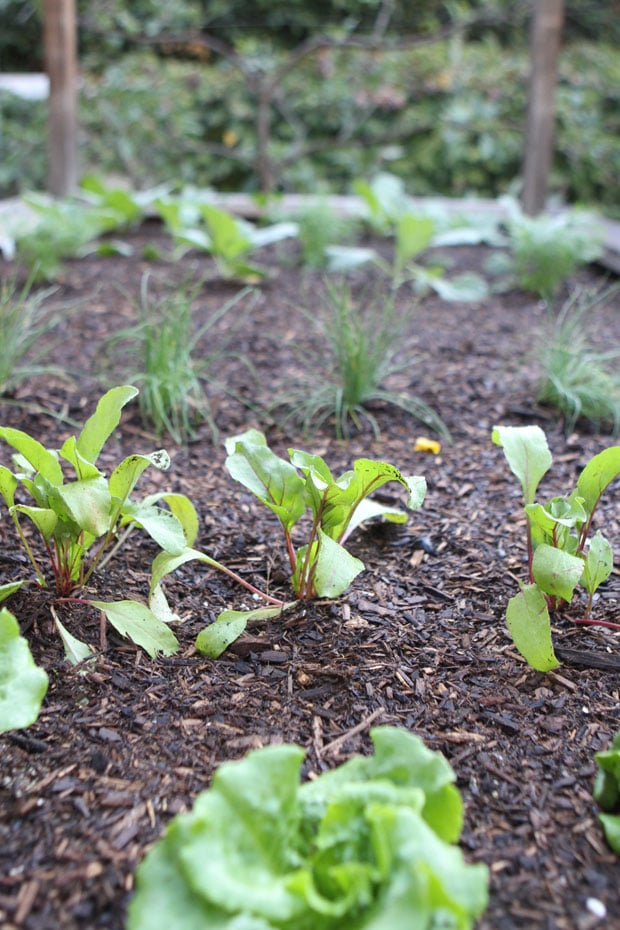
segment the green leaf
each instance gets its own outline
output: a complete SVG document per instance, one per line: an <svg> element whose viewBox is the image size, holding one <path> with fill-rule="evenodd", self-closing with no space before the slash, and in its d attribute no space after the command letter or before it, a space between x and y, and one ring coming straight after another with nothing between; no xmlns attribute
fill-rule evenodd
<svg viewBox="0 0 620 930"><path fill-rule="evenodd" d="M428 284L444 301L455 302L464 301L473 302L483 300L489 296L489 287L486 281L481 276L474 272L468 272L449 278L438 276L427 279Z"/></svg>
<svg viewBox="0 0 620 930"><path fill-rule="evenodd" d="M333 273L341 273L354 270L361 266L377 260L379 254L373 249L368 247L337 245L330 245L325 248L325 253L327 261L327 271Z"/></svg>
<svg viewBox="0 0 620 930"><path fill-rule="evenodd" d="M598 530L595 536L591 539L583 568L583 574L581 582L589 594L593 594L601 584L609 578L613 568L613 549L607 541Z"/></svg>
<svg viewBox="0 0 620 930"><path fill-rule="evenodd" d="M143 648L154 660L159 652L168 656L174 654L179 648L177 639L167 625L157 618L147 606L139 602L128 600L114 602L92 601L88 602L103 612L113 627L124 637L128 637L137 645Z"/></svg>
<svg viewBox="0 0 620 930"><path fill-rule="evenodd" d="M552 459L544 432L539 426L512 427L508 426L495 426L492 432L492 441L503 448L505 456L511 470L521 483L525 505L533 503L538 484L551 466Z"/></svg>
<svg viewBox="0 0 620 930"><path fill-rule="evenodd" d="M246 232L242 223L229 214L210 205L202 204L199 209L207 225L211 241L211 250L213 254L229 260L236 259L250 250L252 244L251 235Z"/></svg>
<svg viewBox="0 0 620 930"><path fill-rule="evenodd" d="M25 582L22 579L21 581L11 582L0 585L0 603L5 600L22 587Z"/></svg>
<svg viewBox="0 0 620 930"><path fill-rule="evenodd" d="M87 461L94 464L107 440L119 424L121 411L126 404L138 395L138 389L132 386L119 386L111 389L100 398L95 411L86 422L78 438L76 448L78 453Z"/></svg>
<svg viewBox="0 0 620 930"><path fill-rule="evenodd" d="M63 643L65 654L65 658L74 666L79 664L92 657L94 650L87 644L73 636L65 627L54 613L54 622Z"/></svg>
<svg viewBox="0 0 620 930"><path fill-rule="evenodd" d="M367 498L359 503L348 525L346 532L341 538L341 543L345 542L356 528L366 521L378 518L382 518L389 522L403 524L407 522L408 516L406 511L384 505L373 499Z"/></svg>
<svg viewBox="0 0 620 930"><path fill-rule="evenodd" d="M544 594L535 584L523 586L523 590L509 601L506 613L506 620L515 646L531 666L538 671L545 672L560 665L555 655L552 644L550 619Z"/></svg>
<svg viewBox="0 0 620 930"><path fill-rule="evenodd" d="M593 789L593 797L597 804L602 810L611 812L620 807L620 779L610 772L600 767L596 774Z"/></svg>
<svg viewBox="0 0 620 930"><path fill-rule="evenodd" d="M324 462L319 456L312 456L300 450L289 449L290 462L306 474L309 497L315 515L321 510L321 527L333 540L342 541L364 520L377 515L376 507L371 506L361 512L361 517L356 513L363 500L370 494L389 481L398 481L408 492L407 506L414 510L421 506L426 492L426 480L419 476L406 477L394 466L389 463L362 458L356 460L352 471L347 471L335 481ZM385 508L385 512L394 512L392 508Z"/></svg>
<svg viewBox="0 0 620 930"><path fill-rule="evenodd" d="M214 659L219 657L246 629L248 622L254 622L280 616L285 605L276 607L264 607L251 610L242 610L238 611L230 610L223 611L216 620L205 628L198 634L195 645L199 652Z"/></svg>
<svg viewBox="0 0 620 930"><path fill-rule="evenodd" d="M355 756L332 771L324 774L318 780L305 784L302 788L303 797L324 805L341 786L353 782L389 781L401 786L422 790L420 810L424 818L446 842L455 842L460 836L463 823L463 806L458 792L453 785L457 778L449 763L441 753L429 749L421 738L400 728L391 726L382 726L371 729L370 733L374 748L374 754L370 756Z"/></svg>
<svg viewBox="0 0 620 930"><path fill-rule="evenodd" d="M27 640L20 636L19 626L14 616L5 607L0 612L0 732L28 727L35 722L48 687L48 678L46 672L37 666L33 659Z"/></svg>
<svg viewBox="0 0 620 930"><path fill-rule="evenodd" d="M122 509L123 519L134 522L146 532L164 550L174 555L179 555L187 548L185 535L182 525L172 512L143 502L135 503L128 501Z"/></svg>
<svg viewBox="0 0 620 930"><path fill-rule="evenodd" d="M25 515L32 521L45 540L49 540L53 534L58 522L58 516L53 509L45 508L40 508L27 505L15 505L11 510Z"/></svg>
<svg viewBox="0 0 620 930"><path fill-rule="evenodd" d="M189 884L202 898L223 909L256 915L277 923L293 919L301 910L301 904L287 888L291 858L290 841L297 814L299 774L304 755L302 748L286 745L267 746L258 753L251 753L240 763L223 764L216 772L210 790L200 795L194 806L194 823L208 828L193 828L178 855Z"/></svg>
<svg viewBox="0 0 620 930"><path fill-rule="evenodd" d="M70 463L74 468L79 479L87 479L99 477L102 474L96 466L81 456L77 448L77 437L71 436L65 441L60 450L59 455Z"/></svg>
<svg viewBox="0 0 620 930"><path fill-rule="evenodd" d="M161 586L157 585L149 594L148 604L149 608L158 619L167 624L181 622L181 617L173 611Z"/></svg>
<svg viewBox="0 0 620 930"><path fill-rule="evenodd" d="M376 748L374 757L357 757L311 781L299 784L303 751L293 746L273 745L248 754L242 761L222 764L215 775L210 789L199 795L190 814L177 816L160 842L154 845L135 876L137 892L129 908L128 930L164 930L171 925L180 930L270 930L281 927L309 930L427 930L432 924L469 930L488 902L488 871L485 866L467 866L460 851L442 839L420 813L426 797L418 782L432 784L437 790L455 792L453 772L441 756L436 763L415 736L395 728L379 728L371 732Z"/></svg>
<svg viewBox="0 0 620 930"><path fill-rule="evenodd" d="M56 454L47 449L40 443L24 432L13 428L0 427L0 438L4 440L22 456L31 465L35 472L39 472L53 485L60 486L63 481L62 470Z"/></svg>
<svg viewBox="0 0 620 930"><path fill-rule="evenodd" d="M314 588L318 596L332 598L338 597L346 591L356 576L365 569L364 563L350 554L344 547L330 537L319 528L318 533L319 543L313 577Z"/></svg>
<svg viewBox="0 0 620 930"><path fill-rule="evenodd" d="M574 591L581 578L584 567L584 560L547 544L541 544L536 549L533 556L532 571L534 580L544 593L552 597L559 597L568 602L571 601Z"/></svg>
<svg viewBox="0 0 620 930"><path fill-rule="evenodd" d="M159 499L163 500L168 506L181 525L185 538L187 546L193 546L199 531L199 520L197 512L191 500L185 494L169 492L159 495Z"/></svg>
<svg viewBox="0 0 620 930"><path fill-rule="evenodd" d="M164 577L183 565L188 562L194 560L202 561L217 568L220 567L218 563L200 551L187 546L183 551L176 554L165 551L158 554L153 561L151 571L151 577L150 592L152 594L156 587L160 584Z"/></svg>
<svg viewBox="0 0 620 930"><path fill-rule="evenodd" d="M577 492L583 498L586 509L589 515L593 513L603 493L612 481L620 475L620 445L609 448L594 456L590 460L580 474L577 484Z"/></svg>
<svg viewBox="0 0 620 930"><path fill-rule="evenodd" d="M620 815L605 814L601 813L598 818L603 827L607 842L611 849L618 855L620 855Z"/></svg>
<svg viewBox="0 0 620 930"><path fill-rule="evenodd" d="M0 493L3 497L6 504L9 509L14 506L14 494L18 484L18 480L11 471L4 466L0 466Z"/></svg>
<svg viewBox="0 0 620 930"><path fill-rule="evenodd" d="M284 221L261 227L251 227L247 231L251 240L251 247L254 249L277 243L285 239L297 237L299 230L299 226L296 222Z"/></svg>
<svg viewBox="0 0 620 930"><path fill-rule="evenodd" d="M79 528L97 538L105 534L110 527L111 511L111 498L108 488L108 483L104 476L67 483L57 490L58 499L63 503L66 512ZM65 515L59 512L61 518Z"/></svg>
<svg viewBox="0 0 620 930"><path fill-rule="evenodd" d="M164 450L159 450L148 455L134 454L124 459L113 471L109 479L109 489L112 496L124 502L130 495L142 473L151 465L161 470L167 470L170 465L170 459L168 453Z"/></svg>
<svg viewBox="0 0 620 930"><path fill-rule="evenodd" d="M225 463L230 475L258 497L278 518L285 529L290 530L306 510L305 495L305 483L292 464L281 459L270 450L263 435L254 429L226 440L226 448L229 453Z"/></svg>
<svg viewBox="0 0 620 930"><path fill-rule="evenodd" d="M411 213L405 213L397 220L396 229L395 262L396 275L400 274L408 262L425 250L430 245L435 229L434 221L428 217L417 216Z"/></svg>

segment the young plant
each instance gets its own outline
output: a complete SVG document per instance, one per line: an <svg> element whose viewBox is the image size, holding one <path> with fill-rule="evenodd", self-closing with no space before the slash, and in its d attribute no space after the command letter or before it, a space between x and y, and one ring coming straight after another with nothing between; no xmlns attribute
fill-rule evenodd
<svg viewBox="0 0 620 930"><path fill-rule="evenodd" d="M343 282L339 287L327 283L327 301L316 314L306 314L318 338L317 342L304 347L294 384L286 385L275 409L282 410L284 420L299 423L307 434L319 428L332 417L337 438L349 437L352 429L361 430L366 420L377 437L380 433L379 424L370 407L377 402L396 406L443 436L448 436L448 430L437 413L416 396L390 389L387 385L389 378L405 370L410 371L419 360L407 351L406 315L397 311L394 294L389 294L376 299L360 309L355 306L350 291Z"/></svg>
<svg viewBox="0 0 620 930"><path fill-rule="evenodd" d="M542 340L539 352L540 375L537 393L538 401L559 411L563 418L567 434L571 432L579 419L587 420L597 428L610 427L615 436L620 432L620 349L603 349L597 346L594 336L597 321L593 315L594 309L619 289L614 287L603 291L575 291L556 314L549 307L550 323L548 332Z"/></svg>
<svg viewBox="0 0 620 930"><path fill-rule="evenodd" d="M261 228L255 226L207 203L187 203L183 197L175 198L168 197L157 200L157 207L180 253L193 249L203 250L212 255L222 277L256 284L266 276L265 269L247 262L249 254L259 248L297 235L297 223L282 222Z"/></svg>
<svg viewBox="0 0 620 930"><path fill-rule="evenodd" d="M105 219L96 209L75 200L55 200L43 194L32 194L24 197L24 201L38 216L36 225L18 234L15 243L17 261L25 262L34 281L50 281L55 279L61 270L63 260L79 256L85 248L100 236L107 229Z"/></svg>
<svg viewBox="0 0 620 930"><path fill-rule="evenodd" d="M532 218L523 213L518 203L513 198L502 198L507 214L506 223L510 241L509 250L505 267L519 288L539 294L544 301L551 300L566 279L572 275L579 266L594 261L601 256L603 249L603 232L600 222L590 214L575 210L550 215L545 213Z"/></svg>
<svg viewBox="0 0 620 930"><path fill-rule="evenodd" d="M452 769L443 756L428 749L417 736L387 725L371 731L375 755L355 758L300 785L304 750L294 745L274 745L250 752L242 761L225 763L217 770L210 788L199 795L191 812L177 816L137 870L136 893L129 906L127 930L217 930L353 930L420 930L442 926L469 930L487 906L489 875L486 865L467 865L457 845L463 824L463 806Z"/></svg>
<svg viewBox="0 0 620 930"><path fill-rule="evenodd" d="M603 827L608 844L620 856L620 730L615 735L608 750L596 753L597 773L595 779L593 791L594 799L603 812L597 816Z"/></svg>
<svg viewBox="0 0 620 930"><path fill-rule="evenodd" d="M45 671L34 662L27 640L20 636L19 626L15 618L5 607L0 612L0 733L29 726L36 721L44 697L48 687L48 677Z"/></svg>
<svg viewBox="0 0 620 930"><path fill-rule="evenodd" d="M203 323L196 328L193 307L203 285L203 281L176 287L156 298L149 294L149 275L145 274L141 280L140 299L135 308L139 317L138 323L116 333L107 340L107 347L114 350L113 357L117 362L119 345L126 345L132 360L137 359L139 363L126 374L128 380L140 387L138 401L143 422L154 429L159 439L166 431L176 443L182 444L192 438L199 423L204 420L210 428L213 441L217 439L218 432L207 386L219 386L213 371L224 359L236 358L249 367L249 361L229 348L252 310L252 301L240 312L240 307L252 291L245 289L207 317ZM204 349L205 338L225 316L233 320L223 335Z"/></svg>
<svg viewBox="0 0 620 930"><path fill-rule="evenodd" d="M80 195L94 208L105 223L105 230L124 229L139 225L147 216L147 212L160 197L168 195L168 186L161 186L143 191L133 191L125 187L115 186L106 184L101 178L91 174L84 177L80 184Z"/></svg>
<svg viewBox="0 0 620 930"><path fill-rule="evenodd" d="M32 293L32 280L28 281L20 290L16 287L15 278L11 278L0 283L0 345L2 349L0 356L0 396L12 395L18 386L33 376L45 373L66 374L64 370L45 363L53 350L50 340L50 334L59 322L58 316L44 313L43 306L48 297L53 293L53 289Z"/></svg>
<svg viewBox="0 0 620 930"><path fill-rule="evenodd" d="M397 290L404 282L412 282L418 292L433 290L445 301L479 301L488 295L488 285L477 273L469 272L449 278L444 277L444 268L438 265L428 267L420 261L422 255L430 246L468 244L481 241L490 231L487 224L486 232L467 223L465 227L450 230L449 234L438 232L437 218L420 214L414 201L406 195L402 180L388 173L380 173L370 184L358 180L353 187L362 200L364 210L363 217L374 231L394 238L394 252L392 262L386 261L373 250L341 248L332 252L329 270L347 270L367 261L373 261L391 278L393 290Z"/></svg>
<svg viewBox="0 0 620 930"><path fill-rule="evenodd" d="M591 613L594 593L609 576L613 567L613 555L610 544L599 531L592 535L594 515L604 491L620 474L620 446L611 447L594 456L582 470L575 489L565 497L557 496L544 503L535 501L538 485L551 466L552 459L544 432L537 426L516 427L496 426L492 434L493 442L502 447L511 470L521 483L526 519L528 566L528 583L522 586L519 594L510 599L505 616L515 645L531 666L540 671L546 671L559 665L553 649L549 611L571 601L579 583L587 593L586 615L574 622L584 624L596 624L619 630L620 625L592 618Z"/></svg>
<svg viewBox="0 0 620 930"><path fill-rule="evenodd" d="M334 254L339 254L338 247L333 253L332 248L347 239L355 238L357 228L353 219L341 217L328 203L319 201L315 206L307 208L298 217L298 236L302 252L303 266L310 269L325 269L332 263Z"/></svg>
<svg viewBox="0 0 620 930"><path fill-rule="evenodd" d="M175 554L192 544L197 532L197 517L192 504L184 495L167 493L150 494L142 500L134 500L131 495L140 476L150 465L163 471L169 467L169 457L164 449L148 454L132 454L115 467L108 479L96 464L103 447L118 425L122 408L139 393L134 386L114 387L104 395L78 435L67 438L58 451L47 448L23 431L0 426L0 438L14 450L12 469L0 465L0 493L5 502L20 542L35 572L38 586L45 588L52 582L58 602L73 601L89 604L99 610L121 635L127 635L154 657L159 650L169 655L177 649L176 639L162 617L169 619L169 612L162 611L160 602L154 599L150 606L130 600L107 602L83 599L82 593L94 572L110 559L136 528L142 528L166 553ZM3 585L0 589L0 599L26 584L25 579ZM24 518L38 533L43 554L33 545L31 532L23 525ZM62 466L74 474L67 479ZM162 500L169 509L158 506Z"/></svg>
<svg viewBox="0 0 620 930"><path fill-rule="evenodd" d="M387 507L368 497L388 481L396 481L408 491L407 506L413 510L421 507L426 491L425 478L417 476L406 477L391 464L364 459L356 459L352 469L335 480L322 457L290 448L288 462L275 454L268 446L262 432L252 429L226 440L227 457L226 466L231 476L249 490L276 515L283 531L293 587L298 601L320 597L334 598L341 596L364 567L363 563L348 552L344 544L355 528L368 519L382 517L394 522L403 523L408 518L403 510ZM218 562L195 549L189 547L181 554L160 553L154 561L150 595L157 596L163 578L184 563L196 559L224 572L271 605L248 611L225 611L198 635L196 646L203 653L216 658L244 631L248 622L277 616L292 603L264 594ZM301 545L294 544L293 532L309 509L311 513L311 523Z"/></svg>

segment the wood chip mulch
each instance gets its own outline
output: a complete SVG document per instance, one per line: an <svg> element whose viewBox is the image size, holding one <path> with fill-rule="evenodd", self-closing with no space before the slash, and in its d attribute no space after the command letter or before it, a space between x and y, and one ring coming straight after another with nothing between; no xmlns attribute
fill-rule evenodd
<svg viewBox="0 0 620 930"><path fill-rule="evenodd" d="M454 436L436 455L414 451L415 439L428 430L393 408L374 408L383 432L377 440L369 430L338 443L327 426L312 438L278 428L226 393L213 396L221 437L255 426L266 429L272 447L282 455L291 444L323 455L334 471L345 470L359 456L388 459L407 474L424 474L429 482L426 503L404 526L373 525L351 537L350 550L367 565L345 598L299 605L291 614L252 629L217 662L201 657L192 646L197 633L226 606L250 606L248 598L225 577L189 562L165 584L169 599L182 618L179 653L155 661L108 630L107 647L88 674L67 664L49 612L50 593L18 594L7 604L19 618L37 660L49 672L50 686L39 719L31 728L1 736L0 829L0 925L7 930L121 930L137 865L174 815L190 807L219 764L276 741L296 742L308 750L303 774L319 773L370 747L369 729L378 724L396 724L418 734L451 761L466 807L462 847L468 861L489 864L492 898L479 930L585 930L620 927L620 863L605 844L592 797L595 752L607 747L620 722L620 634L610 629L577 627L568 612L554 616L554 637L563 665L547 675L532 671L516 652L505 627L504 608L525 575L524 525L518 485L490 436L492 425L538 423L547 433L555 464L543 484L544 494L566 493L589 458L613 440L582 425L568 438L553 412L536 406L534 349L545 322L545 309L534 297L511 291L476 304L451 304L407 292L403 298L417 359L395 385L414 392L438 410ZM155 229L132 236L136 258L93 258L67 263L53 301L77 306L67 322L56 360L72 372L69 384L53 376L26 381L15 399L31 407L2 404L2 420L56 446L71 428L31 409L36 404L83 422L103 390L98 362L101 340L128 323L147 263L138 257L142 240L158 236ZM186 449L164 440L173 460L168 474L145 476L139 488L168 487L190 495L202 517L198 546L278 595L290 591L276 521L224 471L224 451L205 425ZM301 272L290 248L279 257L236 346L253 357L258 382L235 359L227 362L226 381L236 394L263 402L295 373L297 353L310 335L300 308L312 312L322 292L322 275ZM143 539L110 563L92 588L100 597L144 597L154 546ZM193 255L177 263L152 265L152 286L207 275L195 312L213 312L237 287L217 279L209 262ZM620 623L620 486L605 495L598 521L617 553L614 572L597 597L596 615ZM149 451L160 445L141 423L136 409L128 409L107 454L113 464L132 451ZM78 606L56 605L67 628L96 647L99 641L99 618ZM7 519L1 519L0 582L15 578L24 566ZM620 297L602 309L600 336L608 345L620 345ZM480 267L482 250L456 249L449 253L455 270ZM380 287L379 273L359 272L355 285ZM592 286L602 276L591 268L579 280Z"/></svg>

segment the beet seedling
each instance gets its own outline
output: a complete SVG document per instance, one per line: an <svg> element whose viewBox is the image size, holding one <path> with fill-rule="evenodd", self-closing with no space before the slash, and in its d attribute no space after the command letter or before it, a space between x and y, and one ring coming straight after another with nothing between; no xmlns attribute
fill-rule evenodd
<svg viewBox="0 0 620 930"><path fill-rule="evenodd" d="M45 588L52 582L59 600L77 600L96 607L121 634L129 637L154 657L159 650L169 655L178 648L176 638L162 617L161 603L155 599L151 606L130 600L110 602L84 600L81 593L95 571L108 561L136 528L141 528L166 552L176 554L192 544L197 533L198 521L193 505L184 495L164 493L149 495L139 502L130 497L140 476L150 466L166 471L170 458L164 450L127 456L107 477L96 464L103 447L118 425L122 408L139 393L134 386L114 387L104 395L78 436L69 437L58 451L47 448L23 431L0 426L0 438L13 449L14 470L0 465L0 490L22 546L35 572L38 585ZM26 582L21 580L0 586L0 601L14 592ZM23 524L24 518L35 528L41 541L44 555L32 543L32 536ZM64 474L70 470L74 473L69 481ZM162 500L168 509L158 506Z"/></svg>
<svg viewBox="0 0 620 930"><path fill-rule="evenodd" d="M421 476L406 477L391 464L362 458L355 461L352 469L335 480L322 457L299 450L289 449L289 461L280 458L269 448L262 433L251 429L226 441L227 457L226 466L232 477L255 495L277 518L283 533L293 589L298 600L308 600L318 597L334 598L341 596L364 567L363 563L348 552L344 545L352 531L367 519L382 517L401 524L407 520L406 512L369 499L369 495L389 481L396 481L408 491L407 507L413 511L422 505L426 490L426 480ZM225 611L199 634L196 645L200 652L216 658L243 632L249 620L259 620L278 615L293 604L264 594L217 561L194 549L189 548L178 557L162 551L153 562L152 594L159 590L162 578L186 562L196 559L224 572L270 605L249 611ZM309 509L311 526L299 546L294 541L294 532Z"/></svg>
<svg viewBox="0 0 620 930"><path fill-rule="evenodd" d="M592 618L591 614L594 592L609 576L613 567L613 554L610 544L599 531L592 535L594 514L604 491L620 474L620 446L611 447L594 456L581 472L575 489L567 497L557 496L542 504L535 501L538 485L551 466L552 459L544 432L537 426L514 427L496 426L492 434L493 442L502 447L510 468L521 483L526 520L529 583L523 585L519 594L510 599L505 616L515 645L531 666L540 671L546 671L559 665L553 649L549 611L571 601L579 583L587 591L586 615L574 622L620 629L620 625Z"/></svg>

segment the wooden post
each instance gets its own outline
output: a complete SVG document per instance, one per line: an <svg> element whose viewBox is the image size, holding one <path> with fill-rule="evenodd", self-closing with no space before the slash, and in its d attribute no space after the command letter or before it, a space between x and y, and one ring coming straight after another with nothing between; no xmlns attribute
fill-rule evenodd
<svg viewBox="0 0 620 930"><path fill-rule="evenodd" d="M531 28L530 47L530 78L523 175L523 207L525 214L536 215L544 208L553 149L554 100L564 8L563 0L534 0L534 9Z"/></svg>
<svg viewBox="0 0 620 930"><path fill-rule="evenodd" d="M48 111L48 189L51 194L60 197L70 194L77 185L78 171L77 116L77 36L75 0L43 0L44 47L45 65L49 79L50 89Z"/></svg>

